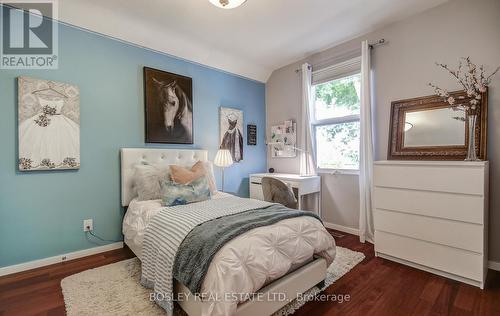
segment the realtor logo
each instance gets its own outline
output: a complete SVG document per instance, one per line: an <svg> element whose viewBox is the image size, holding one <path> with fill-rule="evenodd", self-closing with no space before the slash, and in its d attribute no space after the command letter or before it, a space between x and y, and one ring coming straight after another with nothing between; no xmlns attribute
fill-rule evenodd
<svg viewBox="0 0 500 316"><path fill-rule="evenodd" d="M58 65L58 25L56 21L57 17L57 0L46 0L42 1L38 0L18 0L0 1L1 35L0 46L0 69L57 69Z"/></svg>

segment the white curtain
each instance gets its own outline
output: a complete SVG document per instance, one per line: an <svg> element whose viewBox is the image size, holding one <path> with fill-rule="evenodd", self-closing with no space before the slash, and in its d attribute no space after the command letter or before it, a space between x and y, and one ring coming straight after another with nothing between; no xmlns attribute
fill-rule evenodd
<svg viewBox="0 0 500 316"><path fill-rule="evenodd" d="M360 154L359 181L360 203L360 219L359 223L360 241L364 243L366 241L373 242L374 238L374 230L372 204L372 191L373 161L373 147L372 124L371 89L371 78L370 73L371 69L370 62L370 49L367 41L362 41L361 77L360 131Z"/></svg>
<svg viewBox="0 0 500 316"><path fill-rule="evenodd" d="M300 157L300 175L316 175L314 143L311 127L311 120L312 90L312 68L309 64L305 63L302 66L302 90L301 117L300 121L301 123L300 144L301 150L299 151Z"/></svg>

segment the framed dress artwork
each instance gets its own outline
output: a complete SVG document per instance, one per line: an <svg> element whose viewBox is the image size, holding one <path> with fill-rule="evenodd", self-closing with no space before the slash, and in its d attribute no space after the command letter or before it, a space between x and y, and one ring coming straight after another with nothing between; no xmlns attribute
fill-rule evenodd
<svg viewBox="0 0 500 316"><path fill-rule="evenodd" d="M46 170L73 169L79 169L80 165L80 95L78 87L71 84L26 77L18 77L18 165L20 171Z"/></svg>
<svg viewBox="0 0 500 316"><path fill-rule="evenodd" d="M243 111L237 109L224 107L220 107L220 123L220 149L228 149L232 156L233 162L239 162L243 160Z"/></svg>

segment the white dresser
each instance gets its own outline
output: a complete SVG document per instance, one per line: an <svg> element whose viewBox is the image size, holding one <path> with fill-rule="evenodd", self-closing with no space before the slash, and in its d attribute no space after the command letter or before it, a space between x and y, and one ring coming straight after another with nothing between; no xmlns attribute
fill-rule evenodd
<svg viewBox="0 0 500 316"><path fill-rule="evenodd" d="M487 272L487 260L488 196L488 162L404 161L377 161L374 167L374 203L375 251L378 256L483 288Z"/></svg>

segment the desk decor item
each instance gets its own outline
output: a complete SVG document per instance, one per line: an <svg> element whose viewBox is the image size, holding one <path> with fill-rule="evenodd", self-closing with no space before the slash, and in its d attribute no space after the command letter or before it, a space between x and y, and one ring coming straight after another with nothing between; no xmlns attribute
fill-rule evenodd
<svg viewBox="0 0 500 316"><path fill-rule="evenodd" d="M18 77L18 112L19 148L18 165L20 171L73 169L80 169L80 120L79 87L70 84L26 77Z"/></svg>
<svg viewBox="0 0 500 316"><path fill-rule="evenodd" d="M233 160L231 154L231 152L227 149L219 149L215 157L214 161L214 165L215 165L222 168L222 192L224 192L224 168L231 166L233 164Z"/></svg>
<svg viewBox="0 0 500 316"><path fill-rule="evenodd" d="M470 61L470 56L459 60L458 70L454 70L450 68L446 64L436 63L436 65L449 72L463 88L466 95L456 98L445 89L443 89L431 83L428 84L434 89L436 94L444 99L452 109L463 112L468 125L468 136L466 161L474 161L481 160L477 158L476 137L476 126L478 114L482 111L481 103L486 95L488 86L494 76L500 69L499 67L489 75L486 75L484 65L478 66Z"/></svg>
<svg viewBox="0 0 500 316"><path fill-rule="evenodd" d="M230 151L233 162L238 162L243 160L243 124L243 111L237 109L224 107L220 107L220 149L226 149Z"/></svg>
<svg viewBox="0 0 500 316"><path fill-rule="evenodd" d="M192 79L184 76L146 67L144 67L145 110L146 138L147 143L193 144L193 115L192 92Z"/></svg>

